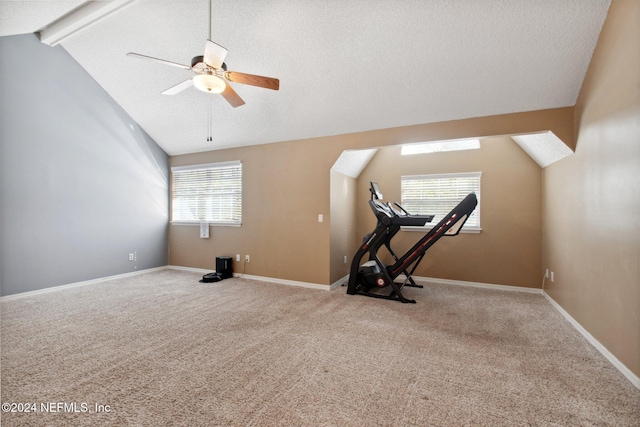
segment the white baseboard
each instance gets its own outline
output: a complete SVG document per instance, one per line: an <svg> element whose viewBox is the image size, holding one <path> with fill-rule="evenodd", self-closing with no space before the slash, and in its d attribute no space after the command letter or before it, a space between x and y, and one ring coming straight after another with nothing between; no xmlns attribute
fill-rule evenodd
<svg viewBox="0 0 640 427"><path fill-rule="evenodd" d="M414 280L451 285L473 287L487 289L542 294L550 303L558 311L608 360L637 388L640 389L640 379L574 319L560 305L541 289L492 284L426 277L414 276ZM0 297L0 301L6 301L18 299L44 293L94 284L116 279L124 278L167 269L172 269L206 274L212 271L198 268L168 265L166 266L158 267L110 276L79 282L15 294ZM348 274L329 286L313 283L234 273L234 277L242 277L247 279L328 291L338 288L349 278Z"/></svg>
<svg viewBox="0 0 640 427"><path fill-rule="evenodd" d="M435 283L450 285L462 286L496 290L509 291L532 293L538 294L542 294L542 289L537 288L523 287L504 285L492 284L477 282L473 282L427 277L413 276L414 280L419 281L425 281ZM404 279L404 274L397 277Z"/></svg>
<svg viewBox="0 0 640 427"><path fill-rule="evenodd" d="M640 389L640 378L637 376L621 362L603 345L596 339L583 327L551 297L546 292L542 293L545 297L557 311L561 313L572 325L579 332L611 363L637 388Z"/></svg>
<svg viewBox="0 0 640 427"><path fill-rule="evenodd" d="M331 286L319 284L307 282L294 281L290 280L259 276L244 274L234 274L234 277L240 277L251 280L257 280L266 282L307 288L321 290L329 291Z"/></svg>
<svg viewBox="0 0 640 427"><path fill-rule="evenodd" d="M198 268L179 266L171 265L169 265L164 268L183 271L198 273L201 274L206 274L211 273L216 271L214 270L210 270Z"/></svg>
<svg viewBox="0 0 640 427"><path fill-rule="evenodd" d="M330 290L330 287L326 285L282 279L260 276L238 273L233 273L233 277L241 277L246 279L286 285L302 287L313 289L326 290ZM214 270L208 270L197 268L169 265L167 268L178 270L206 274L216 271Z"/></svg>
<svg viewBox="0 0 640 427"><path fill-rule="evenodd" d="M330 290L334 290L342 286L342 285L347 283L349 278L349 274L348 274L343 277L330 285Z"/></svg>
<svg viewBox="0 0 640 427"><path fill-rule="evenodd" d="M637 388L640 389L640 378L637 376L621 362L603 345L596 339L583 327L574 319L554 300L545 292L541 289L535 288L519 287L472 282L456 281L454 280L414 276L414 280L426 281L436 283L463 286L468 286L489 289L511 291L541 294L550 302L552 306L566 318L575 329L579 332L617 369Z"/></svg>
<svg viewBox="0 0 640 427"><path fill-rule="evenodd" d="M146 269L110 276L84 281L61 285L49 287L32 291L29 291L0 297L0 300L7 301L49 292L72 288L95 284L111 280L129 277L147 273L167 269L166 265L161 267L158 267Z"/></svg>

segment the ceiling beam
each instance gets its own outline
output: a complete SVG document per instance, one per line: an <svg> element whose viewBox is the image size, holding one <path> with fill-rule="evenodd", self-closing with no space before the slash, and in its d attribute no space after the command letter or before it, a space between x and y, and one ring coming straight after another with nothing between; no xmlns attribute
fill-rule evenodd
<svg viewBox="0 0 640 427"><path fill-rule="evenodd" d="M136 2L138 0L114 0L110 1L87 1L63 16L49 24L37 32L41 42L51 46L55 46L71 36L90 26L104 18L111 15Z"/></svg>

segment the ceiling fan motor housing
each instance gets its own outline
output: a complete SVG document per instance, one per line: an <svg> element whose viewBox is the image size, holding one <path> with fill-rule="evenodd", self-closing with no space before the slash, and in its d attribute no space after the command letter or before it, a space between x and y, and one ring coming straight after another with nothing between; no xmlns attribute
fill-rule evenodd
<svg viewBox="0 0 640 427"><path fill-rule="evenodd" d="M214 68L208 65L204 61L204 56L194 56L191 61L191 67L193 71L199 74L202 73L213 74ZM222 63L220 69L227 72L227 67L226 63Z"/></svg>

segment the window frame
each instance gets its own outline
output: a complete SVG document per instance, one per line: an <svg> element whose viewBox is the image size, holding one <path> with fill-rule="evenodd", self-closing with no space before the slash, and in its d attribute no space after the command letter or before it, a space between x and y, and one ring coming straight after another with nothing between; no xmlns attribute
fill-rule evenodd
<svg viewBox="0 0 640 427"><path fill-rule="evenodd" d="M481 149L480 138L466 138L464 139L446 140L422 142L407 144L403 144L401 148L401 156L409 156L425 154L431 154L447 152L463 151Z"/></svg>
<svg viewBox="0 0 640 427"><path fill-rule="evenodd" d="M416 175L402 175L400 178L400 186L401 204L406 208L403 196L403 182L406 180L417 180L430 179L434 180L448 178L478 178L478 182L477 187L471 190L477 194L478 204L471 216L477 215L477 225L470 225L468 221L464 225L460 231L462 233L480 233L482 229L481 226L481 198L482 172L460 172L458 173L424 174ZM433 221L422 226L403 226L400 230L407 231L421 231L430 230L442 219L436 216ZM468 193L459 196L459 200L450 206L447 212L454 208ZM411 209L407 209L409 213L413 213ZM427 214L428 212L423 213Z"/></svg>
<svg viewBox="0 0 640 427"><path fill-rule="evenodd" d="M213 226L223 226L240 227L242 224L243 184L242 186L243 174L242 161L231 161L191 165L171 167L171 178L170 217L170 225L187 225L200 226L201 223L207 223ZM237 185L232 188L237 193L230 193L235 194L239 193L239 202L236 211L239 215L239 219L215 220L211 217L201 219L199 218L191 220L182 218L174 220L176 197L176 174L203 171L209 171L219 169L227 169L239 167L239 180Z"/></svg>

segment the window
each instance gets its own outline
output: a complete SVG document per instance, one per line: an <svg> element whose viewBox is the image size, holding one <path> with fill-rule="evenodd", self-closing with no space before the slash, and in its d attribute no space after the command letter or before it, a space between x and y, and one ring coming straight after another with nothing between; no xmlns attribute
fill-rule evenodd
<svg viewBox="0 0 640 427"><path fill-rule="evenodd" d="M401 155L410 155L441 152L452 151L459 151L476 149L480 148L480 140L476 138L474 139L457 140L435 141L403 145L401 149Z"/></svg>
<svg viewBox="0 0 640 427"><path fill-rule="evenodd" d="M242 163L238 161L229 162L177 167L171 168L172 174L172 216L171 221L175 223L198 223L205 221L214 224L240 226L242 217Z"/></svg>
<svg viewBox="0 0 640 427"><path fill-rule="evenodd" d="M471 173L461 173L429 175L401 176L401 203L406 210L413 214L435 214L434 220L429 224L435 225L461 201L469 192L475 192L478 199L478 205L463 227L463 231L479 232L480 228L480 185L481 171Z"/></svg>

